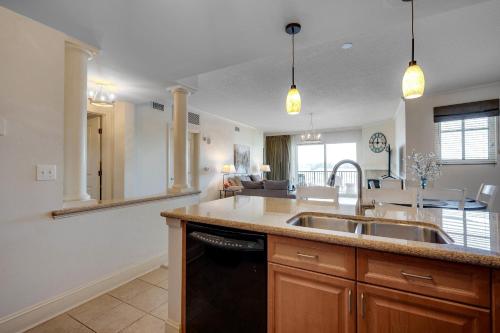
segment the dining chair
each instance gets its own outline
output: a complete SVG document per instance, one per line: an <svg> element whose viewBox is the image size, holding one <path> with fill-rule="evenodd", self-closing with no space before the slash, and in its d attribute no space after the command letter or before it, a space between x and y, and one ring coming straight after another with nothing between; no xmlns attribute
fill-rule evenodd
<svg viewBox="0 0 500 333"><path fill-rule="evenodd" d="M482 183L480 187L476 197L476 201L478 201L482 203L487 205L486 210L487 208L492 206L496 197L497 192L498 188L496 185L491 185Z"/></svg>
<svg viewBox="0 0 500 333"><path fill-rule="evenodd" d="M466 190L464 189L456 189L434 188L429 188L421 190L421 196L423 199L434 200L444 200L442 201L451 200L458 201L459 205L458 206L460 210L463 210L465 202Z"/></svg>
<svg viewBox="0 0 500 333"><path fill-rule="evenodd" d="M383 189L397 189L402 190L403 188L403 181L400 179L392 179L386 178L388 179L380 179L379 184L380 182L380 188Z"/></svg>
<svg viewBox="0 0 500 333"><path fill-rule="evenodd" d="M363 200L364 204L375 203L386 203L408 205L412 207L417 207L417 188L409 188L404 190L398 189L363 189Z"/></svg>
<svg viewBox="0 0 500 333"><path fill-rule="evenodd" d="M338 203L339 193L338 187L322 186L304 186L297 188L296 195L297 199L301 199L305 200L312 199L329 199L334 201Z"/></svg>

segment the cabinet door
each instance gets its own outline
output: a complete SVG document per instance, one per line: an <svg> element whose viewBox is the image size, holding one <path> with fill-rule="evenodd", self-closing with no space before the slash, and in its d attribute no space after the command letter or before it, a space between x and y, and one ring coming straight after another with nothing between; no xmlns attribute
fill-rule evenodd
<svg viewBox="0 0 500 333"><path fill-rule="evenodd" d="M479 333L490 332L490 314L488 310L418 295L357 283L358 301L358 332L397 333L403 332L408 333Z"/></svg>
<svg viewBox="0 0 500 333"><path fill-rule="evenodd" d="M356 308L355 301L355 282L322 274L270 263L268 267L268 333L300 333L309 332L320 333L345 332L354 333L356 322L355 312Z"/></svg>

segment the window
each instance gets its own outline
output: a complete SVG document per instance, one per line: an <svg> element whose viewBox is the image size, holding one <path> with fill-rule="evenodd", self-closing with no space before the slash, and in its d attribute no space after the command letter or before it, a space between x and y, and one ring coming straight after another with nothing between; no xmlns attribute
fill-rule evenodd
<svg viewBox="0 0 500 333"><path fill-rule="evenodd" d="M464 119L445 121L435 123L435 133L436 151L443 164L476 163L496 163L497 157L497 117L481 117L477 118Z"/></svg>
<svg viewBox="0 0 500 333"><path fill-rule="evenodd" d="M335 164L342 160L347 159L356 161L356 143L339 143L337 144L319 144L297 145L297 185L301 186L308 185L316 185L321 186L325 185L332 171ZM336 185L340 185L340 194L355 195L357 183L357 172L354 166L347 164L341 166L337 174L337 178Z"/></svg>

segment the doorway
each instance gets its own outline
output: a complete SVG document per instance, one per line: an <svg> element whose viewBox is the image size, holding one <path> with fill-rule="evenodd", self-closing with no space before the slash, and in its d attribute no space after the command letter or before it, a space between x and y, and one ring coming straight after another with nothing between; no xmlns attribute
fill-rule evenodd
<svg viewBox="0 0 500 333"><path fill-rule="evenodd" d="M102 132L102 120L100 115L88 113L87 118L87 192L93 200L102 200L102 142L101 138Z"/></svg>

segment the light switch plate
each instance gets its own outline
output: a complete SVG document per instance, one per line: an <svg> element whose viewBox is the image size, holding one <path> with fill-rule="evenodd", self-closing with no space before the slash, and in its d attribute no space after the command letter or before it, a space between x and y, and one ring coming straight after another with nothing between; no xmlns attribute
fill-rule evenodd
<svg viewBox="0 0 500 333"><path fill-rule="evenodd" d="M56 180L56 165L37 165L36 169L37 173L37 181L52 181Z"/></svg>

